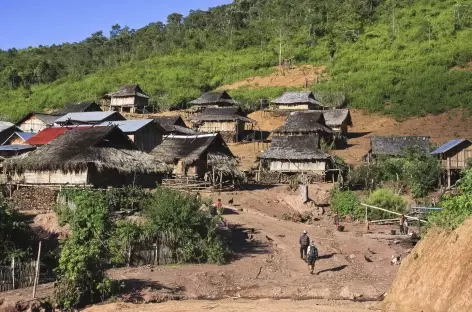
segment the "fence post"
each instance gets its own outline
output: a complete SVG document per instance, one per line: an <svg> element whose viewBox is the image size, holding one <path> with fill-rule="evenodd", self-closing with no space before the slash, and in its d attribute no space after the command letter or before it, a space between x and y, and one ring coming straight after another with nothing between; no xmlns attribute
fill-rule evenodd
<svg viewBox="0 0 472 312"><path fill-rule="evenodd" d="M12 260L12 286L14 290L15 288L15 258L13 255Z"/></svg>
<svg viewBox="0 0 472 312"><path fill-rule="evenodd" d="M33 290L33 299L35 299L36 295L36 288L38 283L39 277L39 270L40 266L39 265L40 261L41 247L41 241L39 241L39 243L38 254L36 263L35 276Z"/></svg>

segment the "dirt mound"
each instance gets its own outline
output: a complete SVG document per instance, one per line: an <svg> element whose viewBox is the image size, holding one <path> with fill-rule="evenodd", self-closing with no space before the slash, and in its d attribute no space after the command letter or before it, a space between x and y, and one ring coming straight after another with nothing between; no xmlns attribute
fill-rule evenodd
<svg viewBox="0 0 472 312"><path fill-rule="evenodd" d="M472 277L470 273L472 269L472 246L470 242L472 238L472 219L468 219L460 228L451 232L435 230L427 234L425 238L418 244L404 261L384 302L385 311L472 311L472 299L469 295L472 291Z"/></svg>
<svg viewBox="0 0 472 312"><path fill-rule="evenodd" d="M242 87L256 88L261 87L304 87L305 83L309 85L315 84L319 82L327 80L329 78L326 72L326 66L320 66L304 65L302 66L296 66L291 69L281 69L279 66L275 67L275 73L265 76L261 76L251 77L244 80L220 87L221 90L230 90Z"/></svg>
<svg viewBox="0 0 472 312"><path fill-rule="evenodd" d="M51 212L52 213L39 214L34 218L32 227L47 233L52 234L57 234L59 239L66 238L70 233L69 225L61 226L60 227L57 217L55 213Z"/></svg>

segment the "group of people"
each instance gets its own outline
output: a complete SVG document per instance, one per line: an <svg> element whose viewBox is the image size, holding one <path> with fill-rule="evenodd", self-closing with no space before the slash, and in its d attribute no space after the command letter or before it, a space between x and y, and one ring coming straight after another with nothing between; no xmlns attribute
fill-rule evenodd
<svg viewBox="0 0 472 312"><path fill-rule="evenodd" d="M318 257L318 250L313 240L310 245L310 239L308 235L306 230L305 229L299 239L300 249L300 258L308 263L309 267L310 274L314 274L314 271L315 263Z"/></svg>

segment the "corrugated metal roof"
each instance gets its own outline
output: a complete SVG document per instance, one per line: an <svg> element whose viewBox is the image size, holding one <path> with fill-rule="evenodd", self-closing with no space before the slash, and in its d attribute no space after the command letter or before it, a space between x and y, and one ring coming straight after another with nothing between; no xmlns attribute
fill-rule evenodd
<svg viewBox="0 0 472 312"><path fill-rule="evenodd" d="M0 132L4 131L5 130L14 126L14 124L9 122L4 121L0 121Z"/></svg>
<svg viewBox="0 0 472 312"><path fill-rule="evenodd" d="M24 142L31 145L43 145L47 144L54 139L63 134L67 131L72 130L87 129L93 126L84 126L62 127L55 127L47 128L43 130L34 136L29 139Z"/></svg>
<svg viewBox="0 0 472 312"><path fill-rule="evenodd" d="M433 155L441 154L448 151L458 145L464 142L464 141L468 141L471 142L467 139L453 139L442 145L432 152L430 153Z"/></svg>
<svg viewBox="0 0 472 312"><path fill-rule="evenodd" d="M27 140L35 135L36 135L36 133L22 132L15 132L16 136L17 135L22 139L26 141Z"/></svg>
<svg viewBox="0 0 472 312"><path fill-rule="evenodd" d="M155 119L142 119L138 120L134 120L112 121L107 121L100 124L98 125L101 126L110 126L115 125L119 127L121 131L126 133L135 132L137 131L148 124L155 121L153 120Z"/></svg>
<svg viewBox="0 0 472 312"><path fill-rule="evenodd" d="M0 146L0 151L18 151L30 149L35 149L35 146L29 145L2 145L4 146Z"/></svg>
<svg viewBox="0 0 472 312"><path fill-rule="evenodd" d="M116 113L118 112L113 111L108 111L104 112L100 111L102 112L85 112L73 113L69 113L55 120L56 123L63 123L68 121L69 120L87 122L97 122L102 121L107 118Z"/></svg>

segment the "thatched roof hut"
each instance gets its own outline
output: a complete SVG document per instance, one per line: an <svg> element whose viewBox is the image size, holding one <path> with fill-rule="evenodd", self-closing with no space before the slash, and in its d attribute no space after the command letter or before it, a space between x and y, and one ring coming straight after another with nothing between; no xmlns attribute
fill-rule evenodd
<svg viewBox="0 0 472 312"><path fill-rule="evenodd" d="M214 133L212 134L188 135L171 135L164 137L163 142L150 153L156 160L165 162L165 163L174 165L174 173L180 175L193 175L201 177L208 171L212 161L215 161L223 159L228 162L235 158L227 146L220 134Z"/></svg>
<svg viewBox="0 0 472 312"><path fill-rule="evenodd" d="M281 96L271 101L275 108L281 110L317 110L325 108L325 105L315 98L314 94L309 91L305 91L301 92L286 92Z"/></svg>
<svg viewBox="0 0 472 312"><path fill-rule="evenodd" d="M256 123L256 121L246 116L239 107L208 107L200 114L192 117L190 121L194 124L197 123L201 123L209 121L229 122L236 121L240 121L246 123Z"/></svg>
<svg viewBox="0 0 472 312"><path fill-rule="evenodd" d="M173 115L175 116L157 116L153 117L154 120L164 128L167 133L167 134L186 135L192 135L197 134L197 132L187 127L187 126L182 118L178 115Z"/></svg>
<svg viewBox="0 0 472 312"><path fill-rule="evenodd" d="M107 95L112 98L115 97L130 97L135 96L149 99L149 95L146 94L141 88L138 84L128 84L130 85L125 85L121 86L119 90L114 92L108 93Z"/></svg>
<svg viewBox="0 0 472 312"><path fill-rule="evenodd" d="M165 172L167 168L162 162L158 162L151 156L138 150L135 144L117 127L91 127L86 129L67 131L47 144L42 146L32 153L6 161L3 166L8 173L24 174L25 182L35 184L47 184L51 183L62 184L66 183L73 184L89 184L102 186L131 184L134 177L139 176L143 179L136 183L146 185L155 185L156 181L155 175Z"/></svg>
<svg viewBox="0 0 472 312"><path fill-rule="evenodd" d="M324 116L322 111L307 111L305 112L292 112L288 117L285 123L280 127L274 130L273 133L277 135L304 135L317 134L326 139L328 139L332 137L333 132L326 124Z"/></svg>
<svg viewBox="0 0 472 312"><path fill-rule="evenodd" d="M195 107L217 107L232 106L238 104L226 91L215 91L213 92L207 92L202 94L199 98L189 102L189 105Z"/></svg>
<svg viewBox="0 0 472 312"><path fill-rule="evenodd" d="M348 126L353 126L353 125L349 109L331 109L323 111L324 118L326 122L326 125L332 128L334 132L344 135L347 135L348 131Z"/></svg>
<svg viewBox="0 0 472 312"><path fill-rule="evenodd" d="M392 156L397 156L403 154L406 149L415 149L421 151L425 153L429 153L430 144L429 143L429 137L425 136L390 136L386 137L378 136L372 136L371 139L371 148L369 154L373 156L381 155Z"/></svg>
<svg viewBox="0 0 472 312"><path fill-rule="evenodd" d="M149 104L149 95L142 90L139 85L135 84L133 85L125 85L121 86L119 90L115 92L108 93L104 98L111 100L109 104L110 110L116 110L122 112L128 112L133 113L138 112L145 112L146 108Z"/></svg>
<svg viewBox="0 0 472 312"><path fill-rule="evenodd" d="M63 108L58 111L59 116L60 115L64 115L69 113L86 112L91 112L102 111L102 110L98 104L93 101L82 101L84 102L71 103L65 104Z"/></svg>

